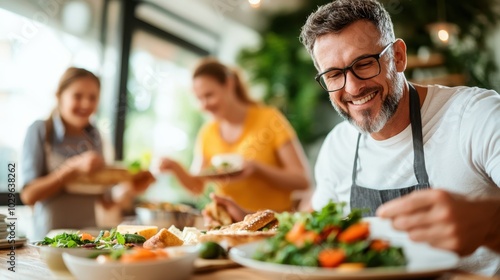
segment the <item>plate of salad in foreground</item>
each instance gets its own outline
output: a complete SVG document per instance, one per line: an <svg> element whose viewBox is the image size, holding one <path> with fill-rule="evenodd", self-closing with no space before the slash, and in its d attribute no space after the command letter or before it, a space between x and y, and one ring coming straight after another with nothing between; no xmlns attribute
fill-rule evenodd
<svg viewBox="0 0 500 280"><path fill-rule="evenodd" d="M315 211L311 213L290 213L286 212L276 215L279 221L278 233L273 237L265 240L235 247L230 250L230 258L241 265L249 267L282 279L289 277L295 277L301 279L404 279L436 276L457 266L459 258L455 253L433 248L426 244L412 242L406 234L393 229L388 221L377 218L362 218L362 210L355 209L347 216L343 215L344 203L335 203L331 202L320 211Z"/></svg>

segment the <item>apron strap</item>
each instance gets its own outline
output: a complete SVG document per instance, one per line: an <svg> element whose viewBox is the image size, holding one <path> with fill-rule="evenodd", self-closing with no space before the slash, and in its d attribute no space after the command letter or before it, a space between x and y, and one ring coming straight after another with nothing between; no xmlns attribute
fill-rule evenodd
<svg viewBox="0 0 500 280"><path fill-rule="evenodd" d="M414 172L417 180L419 184L429 185L429 180L425 165L424 151L423 146L422 125L421 120L420 103L419 96L416 90L413 85L409 82L410 96L410 116L413 142L414 158Z"/></svg>
<svg viewBox="0 0 500 280"><path fill-rule="evenodd" d="M361 133L359 133L358 136L357 141L355 154L353 167L352 176L352 184L356 184L355 181L356 181L357 173L357 163L359 146L361 135Z"/></svg>

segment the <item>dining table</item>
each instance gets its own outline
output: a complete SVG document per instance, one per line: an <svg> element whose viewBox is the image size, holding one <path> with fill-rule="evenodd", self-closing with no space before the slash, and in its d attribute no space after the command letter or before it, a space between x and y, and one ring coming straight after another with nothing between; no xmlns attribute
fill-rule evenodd
<svg viewBox="0 0 500 280"><path fill-rule="evenodd" d="M13 250L9 249L0 249L0 279L13 279L17 280L22 279L37 279L76 280L69 272L55 271L50 270L44 261L41 259L37 249L31 246L21 246ZM260 271L238 265L229 261L225 265L221 265L210 267L202 264L200 267L195 261L195 269L189 280L232 280L236 279L241 280L261 280L280 279L284 280L285 278L275 278ZM411 279L458 280L500 280L500 277L492 277L473 274L458 270L452 270L435 277L416 278ZM8 263L12 258L12 252L14 252L15 268L10 270L12 266ZM299 278L287 277L286 279L303 279L303 276Z"/></svg>

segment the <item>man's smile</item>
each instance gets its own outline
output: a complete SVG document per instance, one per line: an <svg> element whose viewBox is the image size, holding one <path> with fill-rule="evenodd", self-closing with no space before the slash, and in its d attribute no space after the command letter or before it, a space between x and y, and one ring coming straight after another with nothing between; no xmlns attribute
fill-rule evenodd
<svg viewBox="0 0 500 280"><path fill-rule="evenodd" d="M374 92L360 99L356 100L352 100L352 103L355 105L361 105L371 100L377 93L378 92Z"/></svg>

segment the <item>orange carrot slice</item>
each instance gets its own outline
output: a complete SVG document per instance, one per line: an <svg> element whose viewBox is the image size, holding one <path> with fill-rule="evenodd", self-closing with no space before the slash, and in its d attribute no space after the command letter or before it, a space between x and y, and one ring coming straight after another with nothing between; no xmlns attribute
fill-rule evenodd
<svg viewBox="0 0 500 280"><path fill-rule="evenodd" d="M306 232L304 223L303 223L297 222L299 223L295 223L291 230L285 235L285 239L289 242L291 243L295 243L296 241L300 240L302 235Z"/></svg>
<svg viewBox="0 0 500 280"><path fill-rule="evenodd" d="M320 264L321 267L327 267L331 268L339 266L345 259L345 252L341 249L325 249L320 252L318 256L318 260Z"/></svg>
<svg viewBox="0 0 500 280"><path fill-rule="evenodd" d="M81 240L84 241L82 240L87 240L91 241L95 239L91 234L84 232L83 232L80 237Z"/></svg>
<svg viewBox="0 0 500 280"><path fill-rule="evenodd" d="M141 249L137 249L132 252L123 254L120 259L121 262L126 263L138 262L143 261L152 260L157 258L157 255L151 250Z"/></svg>
<svg viewBox="0 0 500 280"><path fill-rule="evenodd" d="M383 251L389 248L390 247L388 242L383 240L376 239L372 241L370 245L370 248L376 251Z"/></svg>
<svg viewBox="0 0 500 280"><path fill-rule="evenodd" d="M338 236L339 241L347 243L353 243L353 242L366 239L369 235L369 227L368 223L364 222L360 222L352 225L347 228L347 229L340 233L339 238Z"/></svg>

